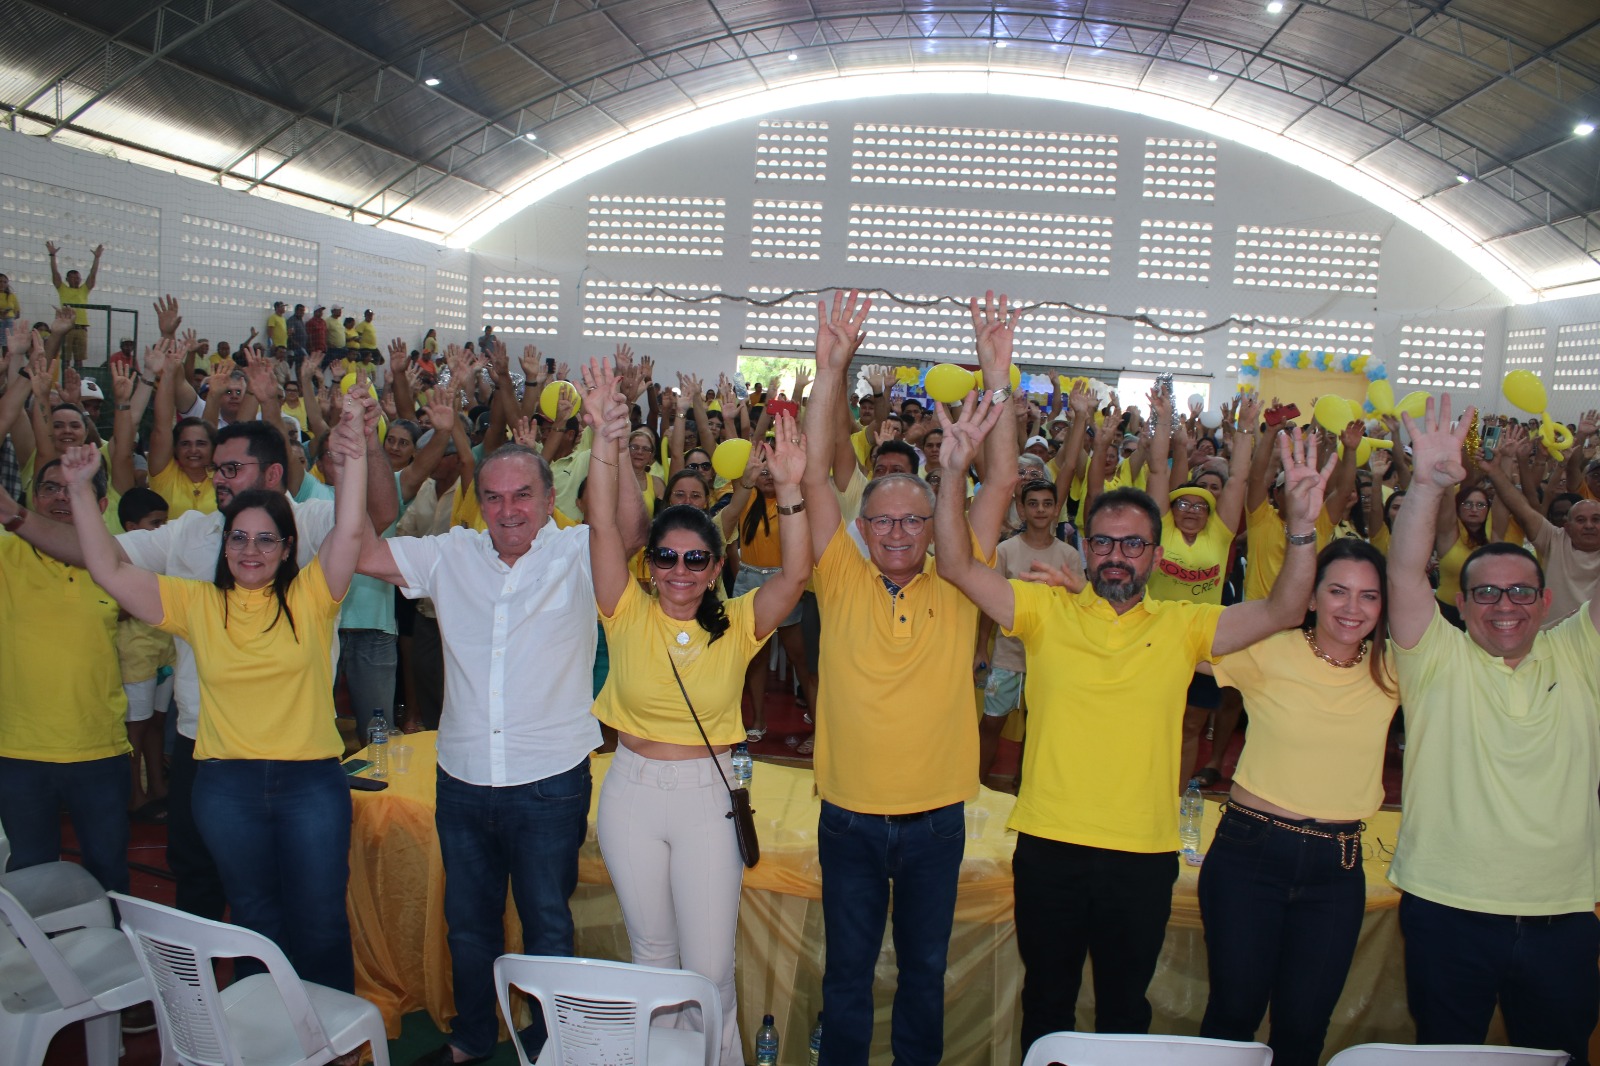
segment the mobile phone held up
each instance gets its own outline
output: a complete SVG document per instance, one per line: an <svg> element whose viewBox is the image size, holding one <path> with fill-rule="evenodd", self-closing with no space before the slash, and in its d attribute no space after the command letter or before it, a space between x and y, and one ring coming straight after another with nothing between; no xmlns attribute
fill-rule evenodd
<svg viewBox="0 0 1600 1066"><path fill-rule="evenodd" d="M1300 417L1300 411L1296 404L1276 405L1264 412L1263 419L1269 427L1277 428L1286 422L1291 422Z"/></svg>

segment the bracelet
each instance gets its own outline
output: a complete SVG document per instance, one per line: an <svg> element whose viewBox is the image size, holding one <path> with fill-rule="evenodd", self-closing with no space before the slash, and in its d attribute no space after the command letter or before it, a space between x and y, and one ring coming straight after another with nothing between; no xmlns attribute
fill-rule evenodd
<svg viewBox="0 0 1600 1066"><path fill-rule="evenodd" d="M591 460L615 468L617 464L603 459L591 453Z"/></svg>
<svg viewBox="0 0 1600 1066"><path fill-rule="evenodd" d="M119 411L126 411L131 410L131 404L114 404L114 410Z"/></svg>
<svg viewBox="0 0 1600 1066"><path fill-rule="evenodd" d="M1314 531L1300 534L1286 533L1286 539L1288 544L1298 546L1314 544L1317 539L1317 533Z"/></svg>
<svg viewBox="0 0 1600 1066"><path fill-rule="evenodd" d="M777 505L776 511L780 516L784 516L798 514L804 511L806 506L805 501L801 501L791 506Z"/></svg>

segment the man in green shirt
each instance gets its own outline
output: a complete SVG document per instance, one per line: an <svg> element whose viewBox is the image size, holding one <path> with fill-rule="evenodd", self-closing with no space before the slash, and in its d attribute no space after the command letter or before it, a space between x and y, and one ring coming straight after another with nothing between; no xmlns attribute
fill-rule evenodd
<svg viewBox="0 0 1600 1066"><path fill-rule="evenodd" d="M1567 1051L1577 1066L1587 1064L1589 1036L1600 1017L1600 828L1600 599L1592 600L1561 624L1541 632L1553 598L1537 560L1518 544L1492 543L1473 551L1462 567L1456 605L1467 628L1464 633L1443 621L1426 577L1438 513L1467 477L1461 450L1473 411L1451 426L1447 395L1419 423L1404 419L1412 440L1413 482L1393 529L1388 561L1388 613L1408 731L1402 790L1403 819L1389 877L1404 892L1399 917L1405 942L1407 993L1419 1043L1482 1044L1498 1002L1511 1045Z"/></svg>
<svg viewBox="0 0 1600 1066"><path fill-rule="evenodd" d="M75 306L75 324L63 340L62 353L73 361L75 367L81 369L86 358L89 320L88 312L82 305L87 304L90 294L96 285L99 267L103 251L103 245L96 246L93 252L93 260L89 277L85 281L77 270L68 270L64 280L58 269L57 258L60 246L47 240L46 245L51 268L52 282L56 289L60 306Z"/></svg>

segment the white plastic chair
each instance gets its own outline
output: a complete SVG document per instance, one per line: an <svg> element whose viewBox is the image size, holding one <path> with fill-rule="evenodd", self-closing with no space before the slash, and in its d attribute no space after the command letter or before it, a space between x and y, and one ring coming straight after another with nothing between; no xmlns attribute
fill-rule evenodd
<svg viewBox="0 0 1600 1066"><path fill-rule="evenodd" d="M1564 1052L1501 1046L1471 1045L1412 1045L1373 1043L1352 1046L1336 1054L1327 1066L1449 1066L1562 1066L1570 1060L1570 1055Z"/></svg>
<svg viewBox="0 0 1600 1066"><path fill-rule="evenodd" d="M94 876L82 865L58 860L0 875L0 887L12 893L47 935L77 928L115 928L107 893Z"/></svg>
<svg viewBox="0 0 1600 1066"><path fill-rule="evenodd" d="M55 1034L68 1025L84 1022L88 1066L115 1066L120 1052L120 1011L153 998L153 992L123 934L112 928L81 928L50 938L14 895L0 887L0 916L20 943L0 950L0 1061L10 1066L39 1066Z"/></svg>
<svg viewBox="0 0 1600 1066"><path fill-rule="evenodd" d="M549 1037L538 1059L541 1066L717 1066L720 1055L722 1020L720 995L710 979L690 971L658 969L604 960L507 954L497 959L494 968L496 989L503 1018L513 1018L510 995L513 986L539 999ZM697 1005L702 1013L703 1031L650 1026L653 1011L684 1005ZM519 1039L512 1040L522 1066L531 1062Z"/></svg>
<svg viewBox="0 0 1600 1066"><path fill-rule="evenodd" d="M300 979L278 946L264 936L236 926L204 919L151 902L111 893L121 917L122 928L156 994L157 1022L165 1062L201 1066L318 1066L369 1043L375 1066L389 1066L386 1035L379 1009L362 998ZM244 978L218 992L212 963L215 958L258 958L269 971Z"/></svg>
<svg viewBox="0 0 1600 1066"><path fill-rule="evenodd" d="M1022 1066L1047 1066L1053 1062L1069 1066L1140 1066L1163 1063L1185 1066L1270 1066L1273 1051L1263 1043L1239 1042L1185 1036L1132 1034L1096 1034L1072 1032L1057 1032L1040 1037L1028 1051Z"/></svg>

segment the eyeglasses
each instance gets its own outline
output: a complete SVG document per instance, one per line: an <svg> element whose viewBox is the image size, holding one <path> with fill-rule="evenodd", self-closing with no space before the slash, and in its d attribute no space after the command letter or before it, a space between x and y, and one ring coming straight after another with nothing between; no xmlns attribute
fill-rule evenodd
<svg viewBox="0 0 1600 1066"><path fill-rule="evenodd" d="M243 530L233 530L227 535L226 544L228 549L237 552L242 552L253 543L259 552L266 554L277 550L284 542L286 538L272 532L261 532L253 535Z"/></svg>
<svg viewBox="0 0 1600 1066"><path fill-rule="evenodd" d="M1511 603L1524 606L1534 604L1543 590L1539 587L1524 585L1516 585L1505 587L1489 585L1471 587L1469 594L1474 603L1482 605L1493 605L1499 603L1503 595L1508 595Z"/></svg>
<svg viewBox="0 0 1600 1066"><path fill-rule="evenodd" d="M37 486L36 493L37 497L53 497L58 496L65 497L71 493L68 485L53 481L43 481Z"/></svg>
<svg viewBox="0 0 1600 1066"><path fill-rule="evenodd" d="M1488 502L1478 501L1462 501L1458 506L1464 510L1486 510L1489 506Z"/></svg>
<svg viewBox="0 0 1600 1066"><path fill-rule="evenodd" d="M708 461L701 463L685 463L686 469L703 472L712 470L712 463Z"/></svg>
<svg viewBox="0 0 1600 1066"><path fill-rule="evenodd" d="M1114 546L1120 546L1122 554L1129 559L1139 558L1153 542L1141 537L1131 536L1117 538L1104 535L1092 535L1086 538L1090 551L1097 556L1109 556Z"/></svg>
<svg viewBox="0 0 1600 1066"><path fill-rule="evenodd" d="M648 556L650 564L659 570L672 570L681 558L686 569L693 572L701 572L707 569L713 558L713 553L704 549L693 549L681 553L671 548L660 547L649 551Z"/></svg>
<svg viewBox="0 0 1600 1066"><path fill-rule="evenodd" d="M214 470L226 480L232 480L238 476L244 466L261 466L260 462L250 461L241 462L226 462L215 464Z"/></svg>
<svg viewBox="0 0 1600 1066"><path fill-rule="evenodd" d="M915 536L921 532L930 516L910 515L895 517L881 515L864 518L870 529L877 536L881 537L889 535L898 526L901 531L910 536Z"/></svg>
<svg viewBox="0 0 1600 1066"><path fill-rule="evenodd" d="M1202 500L1191 498L1181 498L1172 504L1174 510L1189 512L1209 512L1209 505Z"/></svg>

